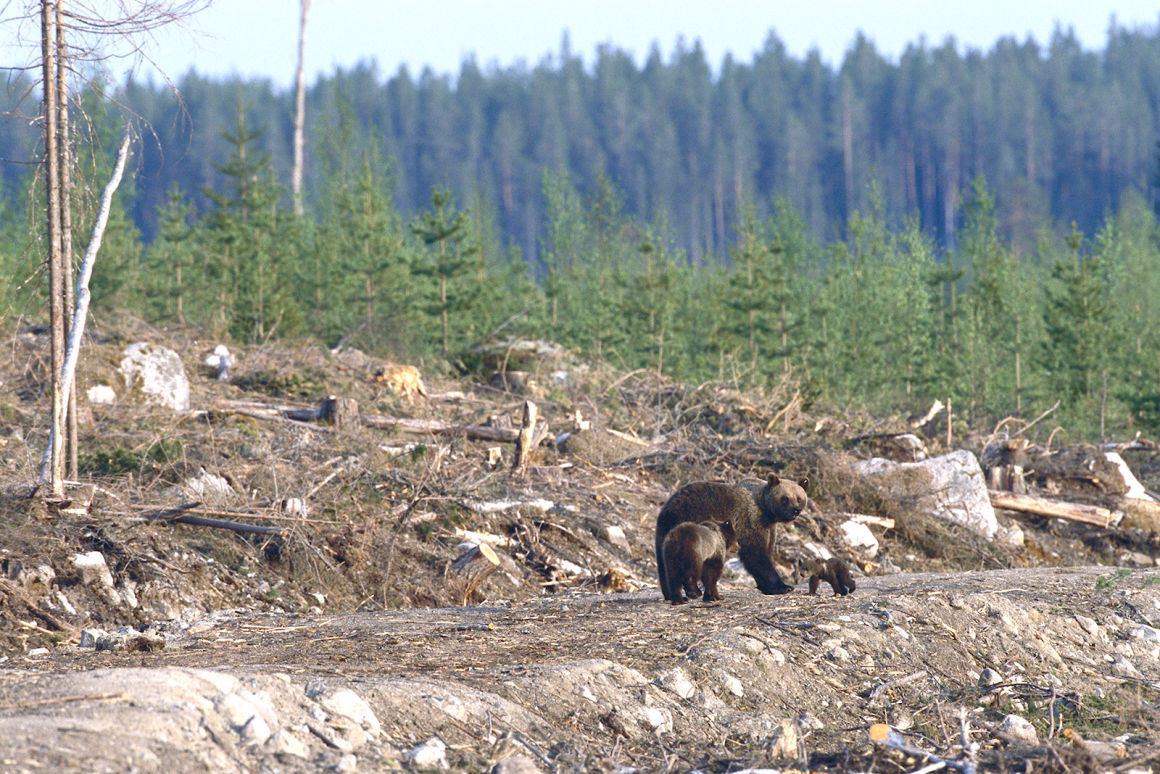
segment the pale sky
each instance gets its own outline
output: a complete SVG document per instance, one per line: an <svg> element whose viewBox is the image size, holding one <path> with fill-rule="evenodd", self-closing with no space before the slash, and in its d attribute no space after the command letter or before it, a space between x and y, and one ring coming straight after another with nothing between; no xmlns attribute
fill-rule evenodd
<svg viewBox="0 0 1160 774"><path fill-rule="evenodd" d="M610 43L643 61L655 41L667 60L678 38L700 40L714 69L728 52L744 63L762 46L769 30L774 29L792 55L800 57L816 46L826 61L836 65L860 29L888 59L896 60L907 44L924 37L929 46L939 46L949 34L963 47L987 49L1001 36L1031 37L1046 45L1057 24L1073 27L1085 49L1103 48L1110 19L1122 26L1154 29L1160 17L1160 5L1144 0L759 0L313 0L307 30L306 56L309 79L374 58L384 78L405 63L416 76L426 65L440 73L457 74L462 59L473 54L480 65L512 66L521 60L531 66L559 50L563 32L569 31L573 51L591 64L597 45ZM205 75L264 76L289 87L295 67L299 0L216 0L179 30L161 33L147 50L169 77L176 79L192 68ZM0 40L37 42L39 29L16 29L0 15ZM29 52L0 44L1 65L19 65L28 60ZM24 3L0 0L1 11Z"/></svg>

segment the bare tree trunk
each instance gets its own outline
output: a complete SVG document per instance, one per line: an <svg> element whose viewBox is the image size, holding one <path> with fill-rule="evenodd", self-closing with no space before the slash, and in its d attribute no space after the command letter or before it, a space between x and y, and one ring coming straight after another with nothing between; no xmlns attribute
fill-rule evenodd
<svg viewBox="0 0 1160 774"><path fill-rule="evenodd" d="M56 39L56 87L58 122L58 175L60 186L58 205L60 211L61 245L61 263L63 270L65 341L70 336L69 322L72 318L75 305L72 273L71 168L72 161L66 64L67 52L62 15L63 0L57 0L55 11ZM75 381L65 396L67 403L67 421L66 450L68 478L75 481L78 477L78 436L76 405L76 388Z"/></svg>
<svg viewBox="0 0 1160 774"><path fill-rule="evenodd" d="M296 111L294 125L294 156L292 176L292 189L294 212L300 217L304 211L302 200L304 157L305 88L304 57L305 36L307 20L311 0L300 0L301 9L298 48L298 59L296 75Z"/></svg>
<svg viewBox="0 0 1160 774"><path fill-rule="evenodd" d="M60 378L65 355L65 327L63 255L61 247L59 154L57 128L58 112L56 40L54 34L54 14L57 5L50 0L41 0L42 39L42 75L47 228L50 308L52 394L52 442L49 458L48 474L52 496L59 497L64 495L64 429L66 417L66 395L63 391Z"/></svg>

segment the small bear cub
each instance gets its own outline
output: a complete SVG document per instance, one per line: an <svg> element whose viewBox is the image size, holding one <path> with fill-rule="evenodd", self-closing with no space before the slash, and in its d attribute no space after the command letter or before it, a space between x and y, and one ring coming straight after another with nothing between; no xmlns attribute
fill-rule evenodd
<svg viewBox="0 0 1160 774"><path fill-rule="evenodd" d="M664 538L662 551L668 587L664 590L674 606L686 602L685 593L691 598L698 594L698 581L704 584L703 600L707 602L721 600L716 583L722 574L726 552L738 548L734 526L730 521L701 523L687 522L676 525Z"/></svg>
<svg viewBox="0 0 1160 774"><path fill-rule="evenodd" d="M856 590L856 584L849 569L845 563L836 556L829 559L814 559L806 562L802 568L802 575L809 577L809 595L816 595L818 587L822 581L827 582L833 590L835 596L840 595L844 596Z"/></svg>

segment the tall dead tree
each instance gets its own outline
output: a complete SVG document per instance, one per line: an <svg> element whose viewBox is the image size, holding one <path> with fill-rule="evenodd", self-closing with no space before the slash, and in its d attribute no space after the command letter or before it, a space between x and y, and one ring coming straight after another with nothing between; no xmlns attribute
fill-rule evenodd
<svg viewBox="0 0 1160 774"><path fill-rule="evenodd" d="M294 123L292 185L293 206L296 215L301 216L304 211L302 199L302 193L304 166L305 83L304 55L306 26L311 0L300 0L301 7L298 46L298 55L296 75L296 110Z"/></svg>
<svg viewBox="0 0 1160 774"><path fill-rule="evenodd" d="M57 50L61 34L58 25L61 1L41 0L41 38L44 156L46 193L46 231L49 275L52 387L52 439L49 464L51 492L54 497L63 496L65 475L64 462L65 443L63 430L67 417L67 395L62 392L60 377L65 357L66 321L69 310L65 306L67 280L66 275L66 260L63 251L62 196L60 142L60 101L67 101L67 94L61 95L58 90L65 79L61 72L62 62Z"/></svg>
<svg viewBox="0 0 1160 774"><path fill-rule="evenodd" d="M144 60L149 57L133 39L174 21L180 21L207 4L209 0L141 0L135 4L127 1L119 3L120 18L97 15L86 3L66 6L66 0L40 0L25 6L25 13L9 19L15 23L39 22L42 106L43 158L45 191L46 261L48 267L52 393L51 442L46 454L43 476L50 484L50 497L63 498L66 474L76 477L77 461L75 386L68 386L63 378L70 322L76 300L72 291L72 238L71 168L75 155L71 148L69 107L70 89L69 73L77 71L76 64L101 60L103 51L128 41L131 51ZM75 38L83 42L75 50L66 45Z"/></svg>

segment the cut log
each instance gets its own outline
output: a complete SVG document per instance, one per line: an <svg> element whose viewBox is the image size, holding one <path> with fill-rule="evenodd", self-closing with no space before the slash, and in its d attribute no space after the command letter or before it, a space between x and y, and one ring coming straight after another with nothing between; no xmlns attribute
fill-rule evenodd
<svg viewBox="0 0 1160 774"><path fill-rule="evenodd" d="M450 570L462 586L460 605L467 605L480 584L499 567L500 561L494 550L485 543L480 543L458 557L450 566Z"/></svg>
<svg viewBox="0 0 1160 774"><path fill-rule="evenodd" d="M993 507L1019 512L1088 524L1105 528L1109 526L1117 516L1109 509L1097 506L1050 500L1042 498L1005 492L990 491L989 495Z"/></svg>

